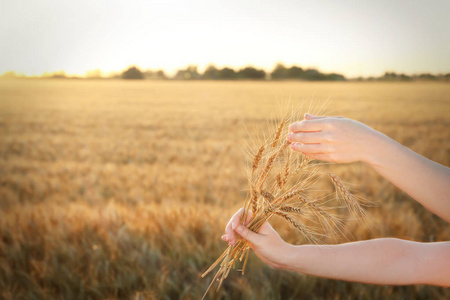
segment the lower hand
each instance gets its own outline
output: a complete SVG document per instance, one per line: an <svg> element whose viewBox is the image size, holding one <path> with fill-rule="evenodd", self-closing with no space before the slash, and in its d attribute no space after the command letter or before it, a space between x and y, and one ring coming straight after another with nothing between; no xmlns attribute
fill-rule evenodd
<svg viewBox="0 0 450 300"><path fill-rule="evenodd" d="M231 245L235 244L239 235L250 243L253 250L260 259L271 266L277 268L287 268L289 265L288 259L292 251L292 245L285 242L282 239L269 223L267 222L261 227L258 233L256 233L250 230L245 226L240 224L242 215L244 210L241 208L230 220L226 227L226 234L222 236L222 239L226 241ZM246 225L251 221L252 217L251 212L248 212L247 218L245 225Z"/></svg>

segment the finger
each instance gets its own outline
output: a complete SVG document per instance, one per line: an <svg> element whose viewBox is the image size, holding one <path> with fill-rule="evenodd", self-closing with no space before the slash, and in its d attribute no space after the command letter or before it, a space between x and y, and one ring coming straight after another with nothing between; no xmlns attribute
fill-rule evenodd
<svg viewBox="0 0 450 300"><path fill-rule="evenodd" d="M226 230L226 237L227 237L226 241L230 244L232 245L236 242L237 238L236 234L232 228L232 221L234 220L230 220L229 224L228 222L225 232Z"/></svg>
<svg viewBox="0 0 450 300"><path fill-rule="evenodd" d="M327 141L326 133L325 133L321 131L319 132L299 132L293 133L295 132L290 132L287 137L288 140L294 143L313 144L320 143L326 141Z"/></svg>
<svg viewBox="0 0 450 300"><path fill-rule="evenodd" d="M306 155L311 154L322 154L324 153L326 149L325 149L324 145L320 144L306 144L296 143L292 143L290 146L292 150L299 152L300 152Z"/></svg>
<svg viewBox="0 0 450 300"><path fill-rule="evenodd" d="M262 236L252 231L246 227L242 225L239 225L233 229L243 238L248 241L253 245L257 245L261 237Z"/></svg>
<svg viewBox="0 0 450 300"><path fill-rule="evenodd" d="M328 116L314 116L310 114L306 113L305 112L304 119L307 120L323 119L325 118L329 119L330 118L342 118L344 117L336 116L332 116L334 117Z"/></svg>
<svg viewBox="0 0 450 300"><path fill-rule="evenodd" d="M314 116L308 113L305 113L304 118L306 120L322 119L326 117L320 116Z"/></svg>
<svg viewBox="0 0 450 300"><path fill-rule="evenodd" d="M229 235L225 234L221 236L222 240L226 241L227 243L228 241L228 236Z"/></svg>
<svg viewBox="0 0 450 300"><path fill-rule="evenodd" d="M302 120L304 121L294 123L289 126L289 130L292 132L309 132L320 131L324 128L325 128L324 120L327 120L325 119L315 119L311 120Z"/></svg>
<svg viewBox="0 0 450 300"><path fill-rule="evenodd" d="M226 242L227 240L230 244L234 244L234 242L236 239L236 235L233 229L232 228L233 221L236 219L240 219L243 212L243 208L242 208L235 213L227 224L225 231L227 238Z"/></svg>
<svg viewBox="0 0 450 300"><path fill-rule="evenodd" d="M235 232L233 228L238 226L241 222L243 212L244 214L244 209L242 208L236 213L235 213L228 223L226 227L226 230L227 240L229 244L233 245L237 242L237 237ZM245 225L247 224L251 221L252 215L251 211L247 211L246 219L244 223Z"/></svg>

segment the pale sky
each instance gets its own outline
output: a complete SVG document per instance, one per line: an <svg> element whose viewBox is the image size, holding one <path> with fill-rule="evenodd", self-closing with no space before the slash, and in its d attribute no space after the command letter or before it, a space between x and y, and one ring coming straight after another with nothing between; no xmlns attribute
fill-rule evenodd
<svg viewBox="0 0 450 300"><path fill-rule="evenodd" d="M79 0L75 1L47 0L32 1L14 0L0 3L0 73L11 70L29 75L39 75L45 72L64 70L69 74L83 75L87 70L100 69L105 72L122 71L132 64L144 69L164 68L169 74L190 64L197 64L201 70L212 62L218 67L228 66L236 69L250 65L270 71L278 61L288 66L293 64L303 67L314 67L323 72L339 72L349 77L364 76L378 76L387 71L412 74L425 72L450 73L450 1L379 0L375 1L338 1L334 0L304 1L275 0L271 1L230 0L226 1L199 0L181 1L172 0L158 1L145 1Z"/></svg>

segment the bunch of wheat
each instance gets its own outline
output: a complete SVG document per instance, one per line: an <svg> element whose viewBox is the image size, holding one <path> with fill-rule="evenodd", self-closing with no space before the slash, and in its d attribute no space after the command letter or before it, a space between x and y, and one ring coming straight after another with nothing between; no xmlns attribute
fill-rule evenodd
<svg viewBox="0 0 450 300"><path fill-rule="evenodd" d="M252 219L246 226L254 232L258 232L262 225L275 215L280 216L301 232L308 241L315 243L319 242L322 237L330 233L342 232L341 216L337 215L324 205L324 201L308 198L311 187L323 173L320 172L317 164L310 164L311 159L299 153L293 154L289 148L290 142L286 140L280 142L280 137L287 132L288 117L283 119L273 134L271 139L263 143L254 155L249 176L249 192L245 202L241 223L243 225L250 211L252 215ZM202 276L203 278L220 263L220 267L204 295L203 300L214 283L218 280L218 290L236 262L244 260L241 274L244 274L251 245L245 239L239 239L234 245L230 245ZM367 215L362 207L361 199L353 195L337 176L331 173L327 173L334 184L338 197L350 213L366 218Z"/></svg>

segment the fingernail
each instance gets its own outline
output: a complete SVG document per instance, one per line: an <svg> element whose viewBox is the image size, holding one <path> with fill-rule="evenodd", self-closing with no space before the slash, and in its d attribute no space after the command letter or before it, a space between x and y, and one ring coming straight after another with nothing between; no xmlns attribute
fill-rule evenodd
<svg viewBox="0 0 450 300"><path fill-rule="evenodd" d="M290 148L294 150L295 150L296 146L295 142L294 144L293 142L291 145L290 143Z"/></svg>
<svg viewBox="0 0 450 300"><path fill-rule="evenodd" d="M223 234L221 238L225 241L228 241L228 238L226 234L224 236Z"/></svg>
<svg viewBox="0 0 450 300"><path fill-rule="evenodd" d="M290 132L287 136L288 139L292 138L294 134L293 132Z"/></svg>
<svg viewBox="0 0 450 300"><path fill-rule="evenodd" d="M305 117L308 116L308 117L312 117L312 115L308 113L305 113Z"/></svg>

